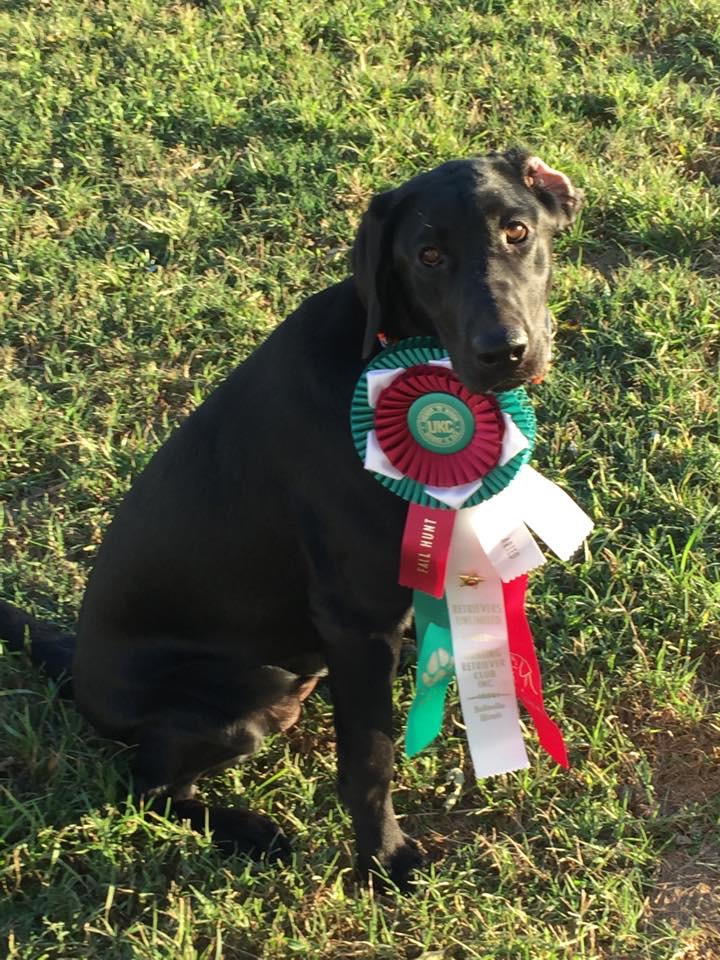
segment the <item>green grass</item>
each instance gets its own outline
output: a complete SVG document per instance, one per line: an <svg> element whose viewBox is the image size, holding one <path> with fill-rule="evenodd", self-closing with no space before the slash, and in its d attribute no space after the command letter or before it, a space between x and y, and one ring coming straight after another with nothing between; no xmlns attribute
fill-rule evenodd
<svg viewBox="0 0 720 960"><path fill-rule="evenodd" d="M265 870L217 855L208 838L123 805L124 749L102 741L16 655L0 661L0 931L12 960L59 958L498 960L696 960L720 956L720 757L718 631L718 388L720 225L720 35L716 0L611 0L607 2L358 0L177 3L154 0L10 0L1 7L0 261L0 596L72 625L101 533L124 489L171 428L302 299L344 275L354 228L371 193L449 158L524 142L588 192L584 215L559 244L553 306L560 329L556 366L535 397L541 427L536 463L591 511L598 523L583 560L551 563L534 577L531 605L551 711L563 721L574 766L565 774L534 750L529 771L475 784L453 702L444 741L413 761L399 758L396 799L407 830L424 841L432 860L413 897L369 897L352 882L350 823L335 798L330 708L322 696L313 697L301 726L273 742L250 766L205 784L204 792L265 810L294 837L296 860L290 868ZM446 810L449 774L459 766L468 775L456 805ZM406 670L397 685L399 719L410 701L412 676Z"/></svg>

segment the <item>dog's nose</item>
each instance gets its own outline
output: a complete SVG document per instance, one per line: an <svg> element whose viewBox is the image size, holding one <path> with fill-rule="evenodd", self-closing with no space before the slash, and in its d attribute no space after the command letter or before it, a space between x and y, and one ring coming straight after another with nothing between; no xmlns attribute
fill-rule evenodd
<svg viewBox="0 0 720 960"><path fill-rule="evenodd" d="M473 347L476 359L480 366L489 373L504 368L512 368L518 365L523 358L528 344L527 338L523 333L517 332L509 333L503 329L474 336Z"/></svg>

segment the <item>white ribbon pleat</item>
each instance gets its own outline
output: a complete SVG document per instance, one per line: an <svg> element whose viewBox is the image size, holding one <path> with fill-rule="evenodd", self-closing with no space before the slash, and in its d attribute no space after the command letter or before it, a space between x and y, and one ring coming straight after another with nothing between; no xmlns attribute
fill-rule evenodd
<svg viewBox="0 0 720 960"><path fill-rule="evenodd" d="M449 487L438 487L427 485L424 488L425 492L452 508L456 510L460 508L464 502L478 490L482 485L482 479L480 479L466 484Z"/></svg>
<svg viewBox="0 0 720 960"><path fill-rule="evenodd" d="M368 391L368 403L371 408L375 408L378 399L383 390L388 386L401 374L405 372L406 368L401 367L399 368L370 370L366 372ZM428 365L441 367L452 369L450 359L448 358L437 360L431 360L427 361Z"/></svg>
<svg viewBox="0 0 720 960"><path fill-rule="evenodd" d="M512 419L507 413L503 412L502 417L504 424L504 430L500 457L498 462L500 466L503 466L519 453L528 447L529 443L527 438L516 425Z"/></svg>
<svg viewBox="0 0 720 960"><path fill-rule="evenodd" d="M378 473L395 480L399 480L404 478L404 474L391 463L382 449L377 438L376 432L372 430L367 435L366 452L364 462L365 469Z"/></svg>
<svg viewBox="0 0 720 960"><path fill-rule="evenodd" d="M368 402L370 407L374 409L377 403L379 396L386 387L390 385L395 378L405 371L405 368L400 367L386 370L382 369L369 370L366 374L368 391Z"/></svg>

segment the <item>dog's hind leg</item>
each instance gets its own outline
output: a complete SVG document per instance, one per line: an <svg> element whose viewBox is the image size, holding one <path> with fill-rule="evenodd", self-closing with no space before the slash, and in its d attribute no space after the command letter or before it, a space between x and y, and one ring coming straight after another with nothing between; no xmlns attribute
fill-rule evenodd
<svg viewBox="0 0 720 960"><path fill-rule="evenodd" d="M195 782L201 776L224 769L248 757L260 747L263 737L250 718L225 726L194 714L175 712L158 718L139 731L137 750L133 765L133 795L162 814L169 806L169 813L175 818L189 821L192 828L200 833L209 830L216 845L225 852L244 854L255 859L265 858L272 860L286 857L290 851L290 845L280 829L270 819L246 809L209 806L195 797Z"/></svg>
<svg viewBox="0 0 720 960"><path fill-rule="evenodd" d="M257 859L284 859L290 853L290 844L280 829L270 819L248 810L205 805L195 797L195 781L202 775L218 771L248 757L259 749L266 734L286 729L300 714L300 702L307 694L313 678L299 678L278 670L278 686L270 702L228 721L213 709L203 705L194 706L186 701L172 708L168 706L148 719L136 733L137 750L133 766L134 796L151 802L159 813L168 805L173 816L190 822L192 828L201 832L208 828L217 846L228 852L238 852ZM252 675L245 678L252 683Z"/></svg>

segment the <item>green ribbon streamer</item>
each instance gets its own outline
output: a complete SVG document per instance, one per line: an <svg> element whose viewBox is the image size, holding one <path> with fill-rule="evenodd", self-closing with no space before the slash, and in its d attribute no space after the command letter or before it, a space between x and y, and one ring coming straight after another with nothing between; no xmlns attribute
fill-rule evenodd
<svg viewBox="0 0 720 960"><path fill-rule="evenodd" d="M406 755L412 757L428 746L441 730L444 713L444 703L448 685L455 672L449 614L445 597L438 599L420 591L414 591L414 604L418 653L416 694L408 715L405 742Z"/></svg>

